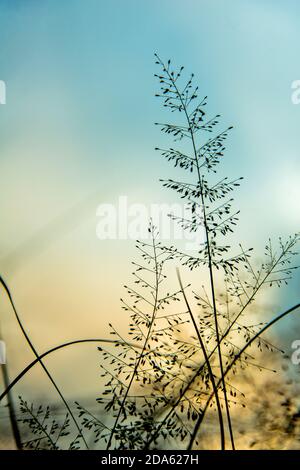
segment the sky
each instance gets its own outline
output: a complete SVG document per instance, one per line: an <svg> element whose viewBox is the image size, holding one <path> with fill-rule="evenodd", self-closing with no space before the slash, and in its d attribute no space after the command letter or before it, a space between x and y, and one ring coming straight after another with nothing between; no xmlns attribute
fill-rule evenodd
<svg viewBox="0 0 300 470"><path fill-rule="evenodd" d="M221 113L223 127L234 125L227 147L224 171L233 177L245 176L245 181L234 197L242 215L235 239L262 252L267 238L299 232L300 168L300 105L292 104L292 83L300 78L298 47L300 43L300 3L295 0L156 0L150 1L122 0L0 0L0 79L6 82L6 105L0 105L0 212L1 216L0 249L1 273L8 282L27 329L38 349L42 350L62 341L84 336L107 335L107 320L112 317L125 328L126 320L120 309L119 298L131 272L130 260L135 256L134 242L130 240L99 241L96 236L96 209L99 204L117 202L120 196L127 196L130 202L148 204L177 200L160 185L159 178L170 177L172 170L153 148L162 143L168 144L154 124L165 116L160 103L154 96L156 91L154 52L195 74L201 93L208 96L209 114ZM8 304L2 294L0 303L3 314L1 329L6 338L12 376L32 357L18 332ZM84 371L88 384L98 372L97 353L83 347L51 361L51 365L61 380L65 380L65 369L77 361L83 369L87 359L94 364ZM283 294L271 294L270 303L279 309L288 307L298 299L299 280L297 276ZM34 372L24 383L25 390L37 391ZM70 372L66 386L71 395L77 380ZM76 214L73 219L66 215L71 211Z"/></svg>

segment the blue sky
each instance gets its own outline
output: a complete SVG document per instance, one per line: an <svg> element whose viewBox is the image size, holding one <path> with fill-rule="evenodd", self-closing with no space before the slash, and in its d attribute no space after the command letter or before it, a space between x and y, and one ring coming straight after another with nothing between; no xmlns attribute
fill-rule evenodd
<svg viewBox="0 0 300 470"><path fill-rule="evenodd" d="M299 170L298 148L299 138L298 128L300 107L291 104L291 82L299 77L297 54L299 39L299 6L297 2L252 1L156 1L152 2L126 1L46 1L1 1L2 26L0 35L3 48L0 63L1 76L7 81L8 105L1 110L2 177L11 188L14 179L20 190L18 178L12 178L16 165L32 180L33 174L39 173L43 184L48 182L51 190L54 180L67 197L69 188L71 198L101 184L105 194L114 193L116 187L126 190L132 185L131 169L135 167L136 187L156 188L157 177L167 168L152 151L159 137L153 123L161 116L160 104L152 98L155 91L153 55L155 51L194 72L204 95L208 94L210 113L222 113L224 125L233 124L235 128L228 152L226 170L239 172L248 178L248 188L255 188L259 200L263 192L266 204L270 204L275 197L280 216L285 217L284 224L293 226L293 217L284 213L278 200L278 182Z"/></svg>
<svg viewBox="0 0 300 470"><path fill-rule="evenodd" d="M247 244L263 247L268 236L286 235L299 230L299 190L300 107L291 103L291 83L300 78L298 50L300 42L300 5L298 1L250 0L156 0L152 1L90 0L0 0L1 29L0 79L7 83L7 104L0 107L0 208L1 214L0 255L4 256L62 212L95 191L99 191L99 202L113 202L124 193L135 202L158 202L176 198L161 188L158 180L171 174L169 167L153 150L161 141L166 144L153 124L164 116L159 101L153 97L156 91L154 51L194 72L202 93L208 96L208 109L211 114L221 113L223 126L234 125L222 171L235 176L245 176L245 182L236 195L236 204L243 211L237 236ZM76 266L83 270L86 284L82 296L82 306L96 286L100 289L93 299L91 325L103 294L107 306L113 301L113 309L117 309L118 290L128 274L127 262L132 253L132 242L100 243L95 237L96 217L90 222L13 275L4 271L15 289L37 335L42 323L52 316L51 306L47 305L44 320L37 320L34 313L47 303L43 296L34 308L31 301L37 286L46 291L53 288L51 276L60 260L60 275L72 279L68 285L71 292L76 283ZM280 305L290 304L297 296L300 281L296 278L287 294L278 301ZM61 301L66 291L58 287L56 294ZM72 308L71 301L64 301L64 309ZM40 287L41 272L46 274ZM59 327L60 317L52 325Z"/></svg>

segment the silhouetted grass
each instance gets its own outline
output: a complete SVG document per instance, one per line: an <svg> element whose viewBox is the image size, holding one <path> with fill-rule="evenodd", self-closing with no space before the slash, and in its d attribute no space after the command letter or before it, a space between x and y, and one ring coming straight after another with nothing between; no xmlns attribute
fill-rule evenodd
<svg viewBox="0 0 300 470"><path fill-rule="evenodd" d="M183 182L171 179L162 180L164 186L177 192L180 198L185 201L190 210L188 220L170 215L187 233L195 234L204 231L205 239L193 256L174 246L164 246L159 239L159 231L151 221L149 226L150 242L137 241L137 246L142 262L134 262L134 287L125 286L128 299L121 299L122 306L129 316L128 339L123 337L110 323L112 339L79 339L55 347L39 355L23 326L6 283L0 279L8 297L21 330L36 359L17 376L0 396L1 401L36 364L40 364L58 393L66 409L63 422L53 421L50 408L34 406L21 399L22 422L35 437L27 439L22 445L30 448L75 449L87 444L85 433L94 437L94 442L108 449L150 449L164 447L192 449L200 445L199 438L207 411L216 408L219 425L221 449L236 448L232 420L232 406L238 403L245 407L243 392L234 385L234 377L240 377L246 367L262 368L251 348L255 343L257 351L282 352L262 335L273 325L299 308L299 303L267 322L253 323L251 310L258 294L263 287L286 285L296 267L291 264L299 238L297 234L275 244L269 239L266 245L264 261L258 266L251 261L252 249L244 249L240 243L236 248L229 246L227 240L237 223L239 211L233 209L232 193L240 184L242 178L228 178L216 179L218 165L224 156L226 139L232 127L216 132L220 116L206 117L206 97L199 100L193 74L187 80L183 78L183 68L173 69L169 60L166 64L156 55L160 92L156 95L163 100L163 106L178 117L178 122L158 124L161 130L176 141L176 148L158 149L165 158L188 175ZM105 380L103 392L97 400L100 406L99 417L77 403L77 418L45 365L43 358L69 346L87 342L114 345L113 350L100 346L102 376ZM166 273L175 263L190 270L199 270L199 285L208 283L210 289L195 293L190 285L184 286L177 268L178 286L170 290ZM78 434L71 437L71 419ZM205 134L213 135L205 141Z"/></svg>

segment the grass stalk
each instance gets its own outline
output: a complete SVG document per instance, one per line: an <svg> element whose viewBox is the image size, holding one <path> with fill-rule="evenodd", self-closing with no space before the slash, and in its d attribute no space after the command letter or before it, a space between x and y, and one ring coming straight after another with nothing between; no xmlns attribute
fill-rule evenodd
<svg viewBox="0 0 300 470"><path fill-rule="evenodd" d="M40 358L38 353L30 339L23 325L15 306L12 296L8 287L6 283L0 275L0 283L4 289L6 293L14 313L18 324L30 348L34 354L47 376L57 392L69 413L78 431L78 432L84 443L86 448L88 449L88 445L82 432L72 411L69 405L63 395L52 376L43 362Z"/></svg>
<svg viewBox="0 0 300 470"><path fill-rule="evenodd" d="M299 303L285 311L274 318L269 322L257 333L249 340L234 358L228 366L224 372L224 378L227 375L242 355L253 342L272 326L286 316L300 308L300 303ZM195 440L199 430L201 424L203 420L210 403L214 396L215 392L214 390L208 399L202 414L199 418L194 429L188 448L190 451L192 448ZM216 386L217 390L222 382L220 379Z"/></svg>
<svg viewBox="0 0 300 470"><path fill-rule="evenodd" d="M220 430L221 450L225 450L225 438L224 425L222 411L219 398L214 375L211 366L204 342L203 341L198 327L191 309L184 289L180 275L179 269L177 267L177 276L186 305L191 318L192 323L195 329L204 357L208 370L213 389L217 407Z"/></svg>

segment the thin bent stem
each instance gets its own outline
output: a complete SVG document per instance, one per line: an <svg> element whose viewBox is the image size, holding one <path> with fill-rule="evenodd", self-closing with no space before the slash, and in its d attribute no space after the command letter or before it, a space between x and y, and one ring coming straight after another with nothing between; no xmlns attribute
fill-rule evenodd
<svg viewBox="0 0 300 470"><path fill-rule="evenodd" d="M193 314L186 296L178 268L177 269L177 275L178 279L184 299L189 313L197 335L208 369L209 374L213 389L216 400L217 407L219 420L220 430L221 445L221 449L224 450L225 448L225 440L224 425L221 407L217 389L214 375L212 371L206 348L203 341L198 327Z"/></svg>
<svg viewBox="0 0 300 470"><path fill-rule="evenodd" d="M300 302L294 306L279 315L274 318L249 340L234 358L230 364L229 364L224 373L224 378L228 374L234 365L249 346L262 334L272 326L280 320L286 316L299 308L300 308ZM192 448L201 424L204 418L206 412L213 397L215 392L213 391L208 399L202 414L199 418L194 429L193 434L190 441L188 449L191 450ZM217 389L221 384L221 378L217 385Z"/></svg>
<svg viewBox="0 0 300 470"><path fill-rule="evenodd" d="M129 345L134 347L141 348L141 346L137 345L133 345L129 343L116 340L104 339L98 338L100 339L85 339L75 340L56 346L45 352L40 355L23 369L13 381L7 385L6 389L4 390L0 396L0 403L4 397L9 394L11 390L36 364L40 362L40 360L49 355L59 350L72 345L83 343L89 343L96 342L105 343L120 344Z"/></svg>
<svg viewBox="0 0 300 470"><path fill-rule="evenodd" d="M0 283L3 287L7 295L11 305L20 328L30 348L38 360L38 361L48 377L63 402L71 417L77 429L79 434L83 441L88 450L88 445L81 430L73 413L62 393L55 382L47 368L41 360L39 355L25 330L18 314L11 294L9 289L7 285L0 275Z"/></svg>
<svg viewBox="0 0 300 470"><path fill-rule="evenodd" d="M12 393L8 393L7 396L7 404L9 412L9 417L11 425L12 432L15 443L18 450L22 450L22 445L21 436L16 416L14 401ZM1 365L3 381L5 388L7 388L9 384L10 380L9 379L9 375L8 366L6 362ZM2 334L0 330L0 339L2 338Z"/></svg>
<svg viewBox="0 0 300 470"><path fill-rule="evenodd" d="M15 408L14 404L13 397L10 391L8 391L7 396L7 401L12 431L15 443L18 450L22 450L22 445L21 436L18 424L16 417ZM2 372L3 380L6 390L9 386L9 378L8 374L7 365L6 364L2 364L1 369L2 367Z"/></svg>

